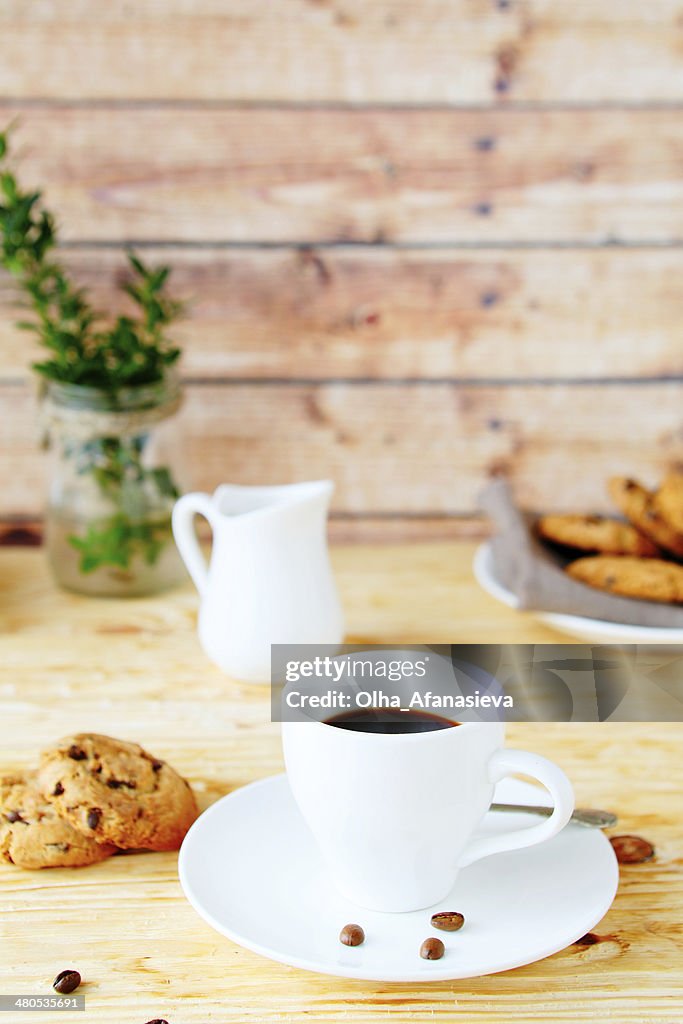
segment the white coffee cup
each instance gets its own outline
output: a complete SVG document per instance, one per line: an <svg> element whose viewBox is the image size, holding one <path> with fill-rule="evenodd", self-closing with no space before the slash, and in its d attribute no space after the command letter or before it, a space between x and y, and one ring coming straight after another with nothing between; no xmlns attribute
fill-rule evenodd
<svg viewBox="0 0 683 1024"><path fill-rule="evenodd" d="M568 821L574 808L573 788L562 771L550 761L532 753L503 748L505 726L499 722L471 722L428 732L391 734L354 731L313 720L282 723L283 746L289 782L296 801L319 846L333 882L347 898L365 908L387 912L407 912L431 906L448 896L460 869L488 855L529 847L554 837ZM471 839L492 801L495 783L513 772L536 778L553 796L553 815L536 825L495 835Z"/></svg>

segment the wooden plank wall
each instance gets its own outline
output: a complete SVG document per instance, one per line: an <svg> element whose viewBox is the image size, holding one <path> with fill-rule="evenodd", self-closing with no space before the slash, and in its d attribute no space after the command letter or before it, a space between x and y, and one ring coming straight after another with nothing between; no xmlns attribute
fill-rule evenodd
<svg viewBox="0 0 683 1024"><path fill-rule="evenodd" d="M66 258L102 307L122 308L115 291L125 247L132 243L174 266L174 284L191 305L178 334L185 346L188 400L181 416L194 486L332 476L338 483L334 512L347 535L409 537L477 530L476 494L490 473L508 471L524 504L553 508L603 508L605 474L623 470L654 480L667 463L683 457L683 0L293 0L40 0L6 0L0 7L0 125L17 118L15 140L24 179L44 187L61 223ZM40 516L45 465L37 446L26 337L14 329L16 295L4 275L0 279L0 520L18 523Z"/></svg>

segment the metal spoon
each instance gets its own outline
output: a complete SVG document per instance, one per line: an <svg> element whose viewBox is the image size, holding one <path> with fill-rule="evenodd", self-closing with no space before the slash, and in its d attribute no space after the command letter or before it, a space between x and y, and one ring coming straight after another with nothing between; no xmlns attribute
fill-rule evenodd
<svg viewBox="0 0 683 1024"><path fill-rule="evenodd" d="M576 808L573 813L570 820L587 827L598 828L608 828L616 825L618 818L614 813L596 809ZM548 806L493 803L489 809L493 811L522 812L548 817L552 814L553 808Z"/></svg>

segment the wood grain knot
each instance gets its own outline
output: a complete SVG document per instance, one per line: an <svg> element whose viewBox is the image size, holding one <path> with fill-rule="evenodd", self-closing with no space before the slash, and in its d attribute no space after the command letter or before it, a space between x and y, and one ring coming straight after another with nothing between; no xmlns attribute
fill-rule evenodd
<svg viewBox="0 0 683 1024"><path fill-rule="evenodd" d="M42 536L41 532L38 528L30 527L13 527L0 532L0 547L37 547L41 545L42 541Z"/></svg>
<svg viewBox="0 0 683 1024"><path fill-rule="evenodd" d="M613 934L608 934L600 935L593 932L589 932L574 942L573 945L582 948L612 944L617 947L620 952L626 952L630 947L630 943L619 935Z"/></svg>

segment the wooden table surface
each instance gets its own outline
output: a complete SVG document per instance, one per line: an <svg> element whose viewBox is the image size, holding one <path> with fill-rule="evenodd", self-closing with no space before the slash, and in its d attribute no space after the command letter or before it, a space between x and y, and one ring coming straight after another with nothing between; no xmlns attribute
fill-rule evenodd
<svg viewBox="0 0 683 1024"><path fill-rule="evenodd" d="M270 962L217 935L195 914L180 892L174 854L142 854L116 858L87 869L25 872L8 865L0 866L0 993L49 993L51 978L65 966L76 966L85 978L86 1014L65 1015L65 1020L136 1024L163 1017L173 1024L252 1022L353 1021L459 1019L478 1022L575 1021L673 1024L683 1019L683 885L680 788L683 724L519 724L509 728L510 745L535 750L556 760L574 781L578 803L613 808L621 816L619 831L641 833L657 845L654 862L622 868L620 888L612 909L594 931L601 939L593 945L575 945L539 963L489 978L425 985L382 984L315 975ZM269 722L268 688L237 685L206 662L194 632L197 598L190 586L158 598L125 602L85 599L57 591L48 577L40 550L0 551L0 770L34 765L39 749L70 730L96 730L139 741L190 778L203 806L239 786L283 769L277 727ZM502 607L480 592L471 576L472 544L336 547L333 556L352 640L411 642L553 642L561 637L527 617ZM23 1013L6 1020L44 1021L44 1014Z"/></svg>

